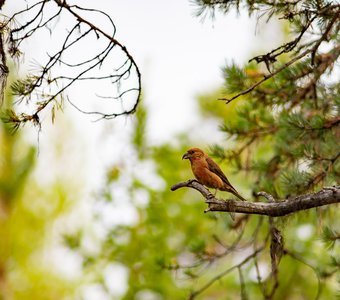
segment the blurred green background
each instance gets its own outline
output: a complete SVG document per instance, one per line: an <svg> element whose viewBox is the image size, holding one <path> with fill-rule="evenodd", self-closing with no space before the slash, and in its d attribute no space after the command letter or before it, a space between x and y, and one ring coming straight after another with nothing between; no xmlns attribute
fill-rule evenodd
<svg viewBox="0 0 340 300"><path fill-rule="evenodd" d="M53 125L47 125L47 137L42 144L38 138L46 129L32 133L32 127L26 126L13 133L13 126L1 120L0 127L0 299L8 300L17 299L101 299L151 300L170 299L266 299L327 299L336 299L340 294L340 249L339 245L340 223L339 205L322 207L271 220L267 216L237 215L234 222L227 213L204 213L206 205L198 192L184 188L171 193L170 186L193 177L188 162L180 160L186 150L194 146L203 148L219 163L236 189L249 201L265 201L254 196L259 191L266 191L280 200L313 191L339 183L339 82L326 78L335 74L331 64L323 70L326 79L315 82L316 98L307 92L297 100L296 95L305 89L304 84L318 72L325 62L320 59L312 68L309 57L265 82L258 89L226 105L217 98L230 96L256 82L266 69L254 63L243 66L228 62L222 68L224 83L217 88L197 96L197 127L187 128L166 142L154 143L149 139L150 125L150 108L142 102L123 134L121 125L104 125L101 134L103 141L120 131L111 147L118 159L103 157L87 150L83 135L89 134L76 130L75 119L68 111L60 112ZM274 225L285 240L278 252L278 269L277 282L272 273L271 246L271 230ZM14 100L9 91L2 107L2 112L15 108ZM282 30L288 41L298 25L285 23ZM209 144L209 128L222 137L218 144ZM95 165L89 181L85 176L87 163ZM277 59L280 65L290 60L287 54ZM217 198L231 198L228 194L217 192ZM334 46L339 38L334 34L332 41ZM174 123L177 116L170 115ZM252 254L260 248L258 256Z"/></svg>

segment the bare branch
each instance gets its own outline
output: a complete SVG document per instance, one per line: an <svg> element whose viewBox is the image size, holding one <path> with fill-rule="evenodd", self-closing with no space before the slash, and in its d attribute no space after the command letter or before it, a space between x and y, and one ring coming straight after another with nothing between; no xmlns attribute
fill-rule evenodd
<svg viewBox="0 0 340 300"><path fill-rule="evenodd" d="M72 22L62 33L62 38L58 37L59 43L54 53L46 53L47 57L43 58L36 71L27 75L25 79L17 80L12 86L12 91L20 103L24 102L32 104L29 108L30 112L24 113L12 114L16 118L7 117L8 121L17 129L31 119L37 120L40 127L40 113L48 107L52 110L52 120L55 108L62 107L63 101L65 97L75 108L84 113L94 115L101 119L109 119L134 113L139 103L141 96L141 74L138 66L134 58L123 44L115 38L116 32L116 27L111 17L103 11L95 9L90 9L68 4L66 0L57 0L49 1L43 0L29 6L7 18L0 28L8 35L8 53L13 57L19 56L21 52L19 48L23 41L27 41L39 31L47 30L52 35L59 31L50 29L55 27L59 29L62 21L56 22L56 18L66 18L67 13L71 15ZM91 86L82 83L89 80L100 82L101 86L98 90L104 90L111 94L105 98L114 101L114 106L110 105L110 112L104 108L100 111L82 109L68 97L64 93L72 91L77 87L81 88ZM110 26L104 30L91 21L94 17L104 19ZM21 25L17 25L16 19L23 19L26 21ZM83 49L87 42L91 46L87 52ZM98 93L88 94L99 98ZM120 102L121 106L115 104Z"/></svg>
<svg viewBox="0 0 340 300"><path fill-rule="evenodd" d="M134 67L137 77L138 82L137 84L137 88L132 88L124 92L121 92L118 98L120 98L123 94L132 90L137 91L137 94L135 103L131 109L124 111L120 113L115 113L105 114L97 113L108 119L116 117L116 116L129 114L135 112L140 100L141 94L141 74L139 70L138 66L135 61L131 54L128 52L127 48L111 35L105 32L101 29L82 17L74 11L72 10L72 6L68 5L65 0L55 0L56 3L67 10L76 18L79 23L83 23L89 26L91 30L95 31L96 35L101 35L108 39L112 45L117 46L124 52L127 57L129 62L131 62L130 66L124 73L120 74L121 80L127 72L130 72L132 66ZM75 6L78 8L80 7Z"/></svg>
<svg viewBox="0 0 340 300"><path fill-rule="evenodd" d="M321 37L316 43L312 50L312 56L311 60L313 66L314 64L315 56L318 49L322 42L328 39L328 36L334 24L336 24L337 21L339 21L340 11L339 7L336 14L335 12L335 14L332 19L329 23L325 31Z"/></svg>
<svg viewBox="0 0 340 300"><path fill-rule="evenodd" d="M272 217L279 217L303 210L331 204L340 203L340 186L328 187L323 188L321 191L314 193L306 194L293 197L286 200L276 200L270 195L264 192L260 192L259 195L275 201L270 203L258 202L252 202L240 201L228 199L228 201L215 198L213 194L196 180L190 180L178 183L171 187L172 192L183 187L189 187L195 189L201 193L206 200L208 207L204 212L213 211L230 212L250 214L266 215Z"/></svg>

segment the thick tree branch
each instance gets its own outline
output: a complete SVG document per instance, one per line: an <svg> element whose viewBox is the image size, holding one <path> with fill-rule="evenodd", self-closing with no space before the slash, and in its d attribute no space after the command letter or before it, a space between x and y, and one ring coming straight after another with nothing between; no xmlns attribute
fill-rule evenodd
<svg viewBox="0 0 340 300"><path fill-rule="evenodd" d="M195 189L201 193L206 200L208 207L204 212L212 211L235 212L239 213L252 214L265 215L273 217L278 217L287 215L299 211L317 207L336 203L340 203L340 186L328 187L323 188L320 192L313 193L296 196L286 200L277 200L271 195L265 192L259 192L258 195L266 198L269 203L259 202L250 202L231 200L227 201L215 198L213 194L196 180L190 180L178 183L171 187L172 192L183 187L189 187Z"/></svg>

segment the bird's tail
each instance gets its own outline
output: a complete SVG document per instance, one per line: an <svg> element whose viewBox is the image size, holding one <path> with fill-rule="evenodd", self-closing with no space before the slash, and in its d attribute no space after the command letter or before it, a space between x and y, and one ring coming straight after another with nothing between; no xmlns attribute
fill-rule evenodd
<svg viewBox="0 0 340 300"><path fill-rule="evenodd" d="M244 201L248 201L240 195L231 185L225 185L223 190L224 190L231 193L237 197L241 200Z"/></svg>
<svg viewBox="0 0 340 300"><path fill-rule="evenodd" d="M248 201L240 195L236 190L232 190L234 191L230 191L230 192L241 200L244 201Z"/></svg>

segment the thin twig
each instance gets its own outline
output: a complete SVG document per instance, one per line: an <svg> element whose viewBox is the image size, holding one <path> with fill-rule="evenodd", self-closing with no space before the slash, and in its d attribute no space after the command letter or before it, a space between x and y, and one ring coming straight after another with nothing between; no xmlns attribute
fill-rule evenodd
<svg viewBox="0 0 340 300"><path fill-rule="evenodd" d="M302 263L312 269L315 274L318 281L318 286L316 296L315 295L315 300L318 300L321 294L322 288L321 281L317 268L310 263L308 262L302 257L297 254L290 251L286 249L284 249L284 254L288 255L292 258Z"/></svg>
<svg viewBox="0 0 340 300"><path fill-rule="evenodd" d="M216 276L214 277L203 286L199 289L191 293L189 299L191 300L195 298L200 294L202 293L207 289L214 283L222 278L229 273L245 264L254 257L258 255L265 247L263 246L259 248L258 249L248 256L238 264L222 272Z"/></svg>
<svg viewBox="0 0 340 300"><path fill-rule="evenodd" d="M242 272L242 267L240 266L237 268L238 270L240 282L241 292L240 290L241 295L241 299L243 300L247 300L248 299L246 291L246 288Z"/></svg>

